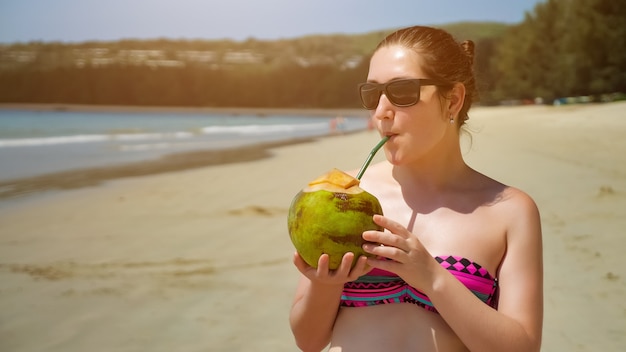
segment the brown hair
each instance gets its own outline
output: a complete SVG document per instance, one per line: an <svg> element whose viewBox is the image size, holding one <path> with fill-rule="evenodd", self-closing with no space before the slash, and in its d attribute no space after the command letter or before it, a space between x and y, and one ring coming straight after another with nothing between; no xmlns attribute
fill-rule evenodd
<svg viewBox="0 0 626 352"><path fill-rule="evenodd" d="M452 88L453 84L458 82L463 84L466 90L465 101L460 111L457 126L463 125L468 118L468 112L472 103L477 97L476 85L473 70L474 44L470 39L458 44L449 32L436 28L421 26L414 26L399 30L389 35L379 43L375 50L394 45L399 45L414 51L422 57L424 64L423 69L430 79L434 79L449 83L449 85L438 89L444 88L440 93L444 96Z"/></svg>

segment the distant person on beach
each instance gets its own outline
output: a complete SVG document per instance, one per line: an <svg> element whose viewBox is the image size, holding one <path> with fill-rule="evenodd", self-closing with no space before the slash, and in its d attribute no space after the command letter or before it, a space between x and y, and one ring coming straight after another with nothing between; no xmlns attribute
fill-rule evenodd
<svg viewBox="0 0 626 352"><path fill-rule="evenodd" d="M294 262L301 275L290 314L290 323L297 345L304 351L319 351L328 346L330 351L539 351L541 346L543 313L543 272L541 227L538 209L531 197L519 189L505 185L471 168L464 162L459 138L477 90L472 68L475 45L470 41L458 43L445 30L416 26L399 30L387 36L376 48L371 59L366 83L358 86L362 104L368 110L380 135L391 137L384 147L386 160L371 166L361 180L361 187L376 196L382 205L384 216L374 216L374 222L385 228L385 232L367 231L361 235L368 242L363 248L373 257L361 257L351 270L354 254L346 253L338 270L330 271L326 253L319 258L317 269L308 266L298 254L294 254Z"/></svg>
<svg viewBox="0 0 626 352"><path fill-rule="evenodd" d="M339 116L336 118L337 122L337 128L340 134L341 132L341 134L345 133L346 128L346 124L345 119L341 116Z"/></svg>
<svg viewBox="0 0 626 352"><path fill-rule="evenodd" d="M345 133L346 129L346 125L345 120L342 116L337 116L337 117L330 120L329 124L330 134L337 134L337 133L341 134Z"/></svg>
<svg viewBox="0 0 626 352"><path fill-rule="evenodd" d="M329 131L331 135L333 135L337 133L337 120L338 119L334 118L329 121Z"/></svg>

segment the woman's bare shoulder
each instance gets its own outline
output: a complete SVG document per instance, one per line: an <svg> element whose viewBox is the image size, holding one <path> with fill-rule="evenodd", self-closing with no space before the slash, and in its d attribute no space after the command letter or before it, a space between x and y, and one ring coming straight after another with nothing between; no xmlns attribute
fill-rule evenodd
<svg viewBox="0 0 626 352"><path fill-rule="evenodd" d="M494 197L493 209L497 214L497 218L501 219L506 225L508 235L516 233L527 233L531 232L540 234L540 215L538 206L532 196L525 191L514 186L504 184L494 180L493 192L497 194Z"/></svg>
<svg viewBox="0 0 626 352"><path fill-rule="evenodd" d="M508 185L495 179L481 173L477 173L480 181L476 183L479 184L478 189L484 194L493 198L495 203L504 208L512 207L517 208L521 207L526 208L537 208L536 204L531 196L523 190L514 186Z"/></svg>
<svg viewBox="0 0 626 352"><path fill-rule="evenodd" d="M517 212L520 211L528 211L532 213L538 211L538 207L535 201L528 193L521 189L513 186L507 185L503 185L501 192L501 197L503 201L502 206L505 210L509 210Z"/></svg>

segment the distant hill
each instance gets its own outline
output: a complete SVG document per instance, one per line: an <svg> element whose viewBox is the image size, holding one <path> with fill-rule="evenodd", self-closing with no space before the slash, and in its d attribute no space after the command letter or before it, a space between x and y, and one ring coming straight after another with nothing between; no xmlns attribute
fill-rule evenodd
<svg viewBox="0 0 626 352"><path fill-rule="evenodd" d="M248 39L243 41L223 40L178 40L164 39L74 43L36 42L0 45L0 102L23 103L52 103L153 106L182 106L296 108L358 108L359 104L355 86L367 76L369 57L378 43L396 28L359 34L312 35L289 39L269 40ZM489 61L492 55L494 44L509 28L508 24L463 22L437 26L450 32L460 42L469 38L476 43L476 71L481 80L490 85L493 77Z"/></svg>
<svg viewBox="0 0 626 352"><path fill-rule="evenodd" d="M497 22L458 22L439 27L451 33L458 41L469 39L469 40L478 41L485 39L489 39L501 37L513 25Z"/></svg>
<svg viewBox="0 0 626 352"><path fill-rule="evenodd" d="M260 64L268 66L282 65L291 62L301 65L327 64L350 67L358 63L363 57L368 56L379 41L397 28L358 34L346 34L312 35L289 39L267 40L248 39L243 41L223 40L181 40L164 39L142 40L124 40L105 42L94 41L78 43L40 42L18 43L7 45L0 45L0 70L24 67L52 68L65 67L104 66L116 64L134 65L171 66L192 64L214 67L231 64ZM487 38L496 38L502 35L510 25L490 22L461 22L437 26L448 31L460 41L467 39L477 41Z"/></svg>

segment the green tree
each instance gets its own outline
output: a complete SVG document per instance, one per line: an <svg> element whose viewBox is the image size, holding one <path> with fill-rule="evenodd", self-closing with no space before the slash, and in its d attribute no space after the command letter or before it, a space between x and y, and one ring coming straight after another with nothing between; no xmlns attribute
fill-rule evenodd
<svg viewBox="0 0 626 352"><path fill-rule="evenodd" d="M549 0L536 6L533 13L527 13L523 22L511 28L499 42L494 59L495 81L494 97L498 99L531 99L535 97L542 97L548 100L559 97L599 94L625 90L626 72L626 25L626 2L607 0Z"/></svg>

